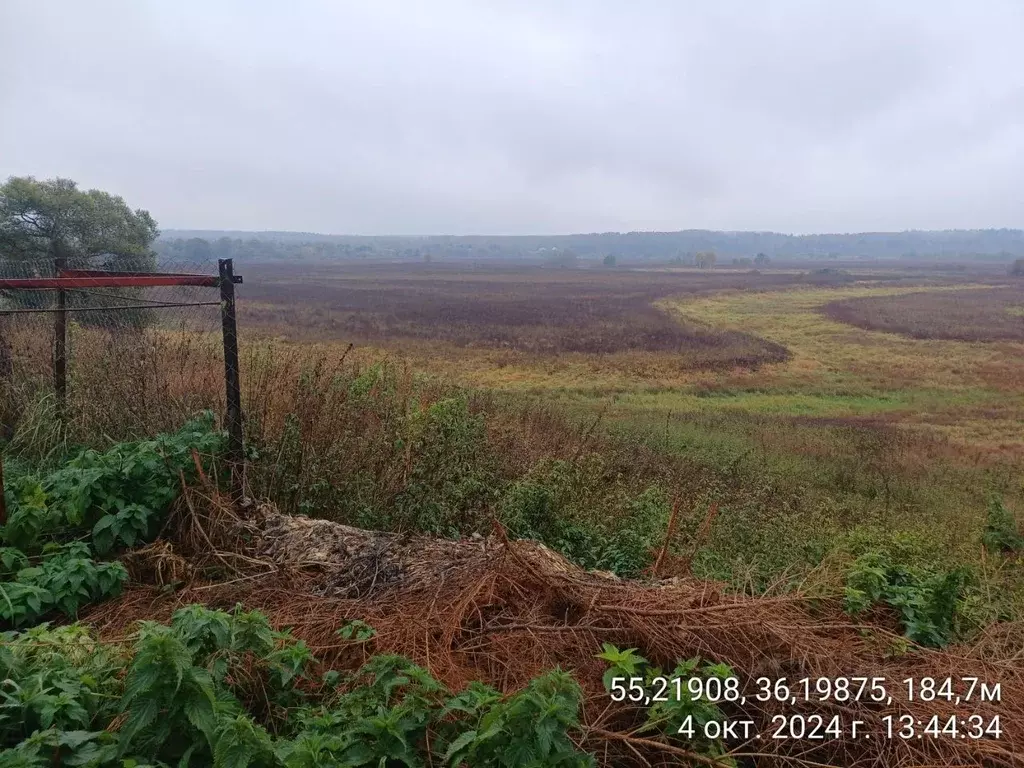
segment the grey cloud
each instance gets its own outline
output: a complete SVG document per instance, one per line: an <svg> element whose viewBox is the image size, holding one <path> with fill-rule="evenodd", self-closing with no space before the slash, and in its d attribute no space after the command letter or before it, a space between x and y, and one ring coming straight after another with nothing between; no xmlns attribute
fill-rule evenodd
<svg viewBox="0 0 1024 768"><path fill-rule="evenodd" d="M516 233L690 228L769 229L799 232L1024 225L1024 46L1024 7L1013 0L885 3L778 0L774 2L457 2L268 2L8 0L0 4L0 174L64 175L123 194L131 203L149 208L164 227L315 230L354 233Z"/></svg>

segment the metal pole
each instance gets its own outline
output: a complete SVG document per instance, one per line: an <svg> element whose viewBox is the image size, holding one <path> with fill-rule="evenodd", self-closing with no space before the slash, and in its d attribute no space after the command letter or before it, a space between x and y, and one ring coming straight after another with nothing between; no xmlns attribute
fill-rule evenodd
<svg viewBox="0 0 1024 768"><path fill-rule="evenodd" d="M59 417L63 421L65 414L67 383L66 363L67 357L67 327L66 294L65 289L59 288L56 293L54 364L54 385ZM61 245L54 243L54 259L55 277L59 277L66 266L66 258L63 254Z"/></svg>
<svg viewBox="0 0 1024 768"><path fill-rule="evenodd" d="M234 276L232 259L219 259L222 329L225 370L226 400L226 425L229 439L228 456L231 477L230 481L232 498L237 501L241 499L243 492L244 468L243 435L236 317L235 282L241 279Z"/></svg>
<svg viewBox="0 0 1024 768"><path fill-rule="evenodd" d="M6 525L7 521L7 515L4 488L3 465L3 457L0 453L0 526Z"/></svg>

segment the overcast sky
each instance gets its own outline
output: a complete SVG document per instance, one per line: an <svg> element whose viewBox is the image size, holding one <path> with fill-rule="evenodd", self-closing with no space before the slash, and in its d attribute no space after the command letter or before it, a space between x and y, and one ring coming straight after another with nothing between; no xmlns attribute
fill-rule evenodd
<svg viewBox="0 0 1024 768"><path fill-rule="evenodd" d="M164 228L272 229L365 234L549 233L701 228L804 232L1024 226L1024 1L992 1L676 0L458 2L186 0L0 0L0 175L64 176L123 195L131 205L148 208Z"/></svg>

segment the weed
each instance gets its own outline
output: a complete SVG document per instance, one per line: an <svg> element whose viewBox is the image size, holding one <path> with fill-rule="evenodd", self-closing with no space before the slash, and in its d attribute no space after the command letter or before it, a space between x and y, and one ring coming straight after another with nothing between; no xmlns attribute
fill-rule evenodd
<svg viewBox="0 0 1024 768"><path fill-rule="evenodd" d="M995 553L1015 553L1024 549L1024 539L1019 530L1013 514L1006 507L1000 498L993 496L989 503L985 528L982 537L982 542L988 551Z"/></svg>
<svg viewBox="0 0 1024 768"><path fill-rule="evenodd" d="M702 663L700 657L681 661L667 674L636 653L637 648L621 649L605 642L602 653L596 657L609 664L603 678L605 687L613 701L627 701L647 708L644 723L637 729L638 733L651 732L664 733L677 740L682 735L690 749L714 759L722 766L733 765L733 761L725 756L727 749L721 739L710 739L705 736L704 726L710 722L721 722L726 716L715 702L700 694L705 686L701 683L711 677L724 681L731 680L738 684L732 669L728 665Z"/></svg>
<svg viewBox="0 0 1024 768"><path fill-rule="evenodd" d="M213 431L210 416L188 424L172 435L162 435L152 440L117 445L104 453L85 449L60 468L39 476L28 473L12 477L5 491L9 512L7 523L0 529L0 539L8 545L0 549L0 622L9 626L25 626L55 611L74 618L81 605L117 594L128 575L119 562L98 562L93 555L105 555L119 547L131 547L154 536L177 492L183 475L196 472L192 451L214 452L222 446L223 436ZM91 546L81 540L91 538Z"/></svg>
<svg viewBox="0 0 1024 768"><path fill-rule="evenodd" d="M868 552L857 559L847 573L845 596L845 609L852 614L862 613L875 604L883 604L896 611L908 638L922 645L940 647L949 643L954 636L958 614L958 606L971 575L967 569L960 568L949 571L925 572L894 562L887 556L878 552Z"/></svg>
<svg viewBox="0 0 1024 768"><path fill-rule="evenodd" d="M606 468L600 457L593 455L575 463L556 461L535 467L531 478L511 484L499 504L499 517L514 536L541 540L582 566L595 569L611 570L622 575L637 576L653 559L654 550L664 532L669 513L668 495L654 484L635 496L621 484L609 483L605 476Z"/></svg>
<svg viewBox="0 0 1024 768"><path fill-rule="evenodd" d="M7 633L0 651L0 747L0 766L49 764L56 754L66 765L202 765L287 767L296 766L460 765L584 767L594 760L578 750L568 733L577 728L581 691L570 675L556 670L538 677L520 692L506 698L478 682L455 696L422 669L402 657L379 655L349 676L340 694L328 689L323 700L316 700L308 673L315 661L307 648L286 633L272 631L264 615L238 609L230 613L189 605L175 613L169 626L145 621L131 650L98 644L87 630L77 625L52 629L45 624L21 634ZM288 692L287 707L267 708L265 696L278 697ZM261 684L246 685L244 680L258 678Z"/></svg>

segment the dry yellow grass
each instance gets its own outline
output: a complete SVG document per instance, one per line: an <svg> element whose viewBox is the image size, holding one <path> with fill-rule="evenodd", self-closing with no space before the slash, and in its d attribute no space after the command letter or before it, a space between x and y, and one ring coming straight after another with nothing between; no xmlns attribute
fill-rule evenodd
<svg viewBox="0 0 1024 768"><path fill-rule="evenodd" d="M712 328L745 331L785 345L793 356L788 362L762 366L758 370L696 371L682 369L670 353L632 352L603 355L574 354L546 357L498 349L472 348L414 340L360 350L365 359L391 356L408 361L411 367L472 387L606 400L613 396L618 407L681 411L731 410L783 416L878 417L946 435L959 443L1011 454L1024 454L1024 438L1019 427L1024 415L1024 344L1013 342L985 343L914 339L888 333L860 329L831 320L818 311L823 304L845 298L894 295L925 290L961 290L972 286L934 288L857 285L835 288L800 288L761 292L730 292L707 297L663 300L661 309ZM344 346L334 341L307 345L311 351L332 353Z"/></svg>

